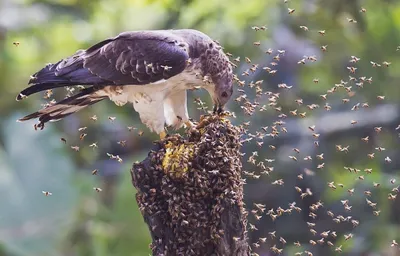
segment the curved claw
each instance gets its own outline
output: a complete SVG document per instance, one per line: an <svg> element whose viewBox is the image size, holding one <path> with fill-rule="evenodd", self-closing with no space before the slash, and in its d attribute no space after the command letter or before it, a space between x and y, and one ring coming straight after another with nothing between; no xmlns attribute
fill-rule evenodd
<svg viewBox="0 0 400 256"><path fill-rule="evenodd" d="M168 134L164 131L162 131L159 135L161 140L163 140L167 135Z"/></svg>
<svg viewBox="0 0 400 256"><path fill-rule="evenodd" d="M221 105L217 104L215 104L213 108L213 114L217 114L220 115L223 111L223 107Z"/></svg>

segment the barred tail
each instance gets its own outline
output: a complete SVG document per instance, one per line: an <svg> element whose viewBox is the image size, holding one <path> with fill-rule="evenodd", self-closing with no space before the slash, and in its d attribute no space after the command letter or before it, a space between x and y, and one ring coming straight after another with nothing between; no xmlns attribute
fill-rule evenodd
<svg viewBox="0 0 400 256"><path fill-rule="evenodd" d="M79 93L73 96L67 98L53 105L40 110L36 112L19 119L18 121L24 121L36 118L39 118L39 124L36 126L43 129L46 122L59 120L71 114L75 113L84 108L91 105L96 103L106 98L107 96L97 94L98 89L95 89L94 87L90 87L84 89Z"/></svg>

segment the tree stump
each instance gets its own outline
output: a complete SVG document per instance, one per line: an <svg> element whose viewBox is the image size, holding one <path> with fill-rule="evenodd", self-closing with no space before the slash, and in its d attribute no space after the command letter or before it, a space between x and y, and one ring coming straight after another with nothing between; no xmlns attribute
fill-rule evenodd
<svg viewBox="0 0 400 256"><path fill-rule="evenodd" d="M191 132L186 140L177 134L156 143L155 147L144 161L134 164L131 172L133 185L137 188L136 198L139 208L148 227L152 238L151 248L154 256L191 255L241 256L250 255L246 232L247 216L243 202L243 181L241 177L240 135L238 128L231 125L229 121L219 116L202 116L195 132Z"/></svg>

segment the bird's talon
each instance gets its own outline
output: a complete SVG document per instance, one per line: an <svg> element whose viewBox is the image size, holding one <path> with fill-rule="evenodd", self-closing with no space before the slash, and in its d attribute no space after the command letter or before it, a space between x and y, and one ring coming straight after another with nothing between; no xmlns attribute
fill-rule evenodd
<svg viewBox="0 0 400 256"><path fill-rule="evenodd" d="M197 131L196 126L193 122L189 121L185 122L186 129L186 133L189 134L190 134Z"/></svg>
<svg viewBox="0 0 400 256"><path fill-rule="evenodd" d="M194 123L189 120L184 123L187 129L193 129L191 128L195 127Z"/></svg>
<svg viewBox="0 0 400 256"><path fill-rule="evenodd" d="M213 114L215 115L217 113L218 107L219 106L215 105L213 107Z"/></svg>
<svg viewBox="0 0 400 256"><path fill-rule="evenodd" d="M163 140L167 135L168 134L164 131L163 131L158 135L160 136L160 140Z"/></svg>

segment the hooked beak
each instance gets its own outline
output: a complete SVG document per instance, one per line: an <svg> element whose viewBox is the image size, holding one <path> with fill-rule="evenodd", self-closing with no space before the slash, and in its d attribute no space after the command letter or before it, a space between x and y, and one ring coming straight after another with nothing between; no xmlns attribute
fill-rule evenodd
<svg viewBox="0 0 400 256"><path fill-rule="evenodd" d="M215 101L214 104L213 110L213 114L221 114L223 111L223 106L217 101Z"/></svg>

